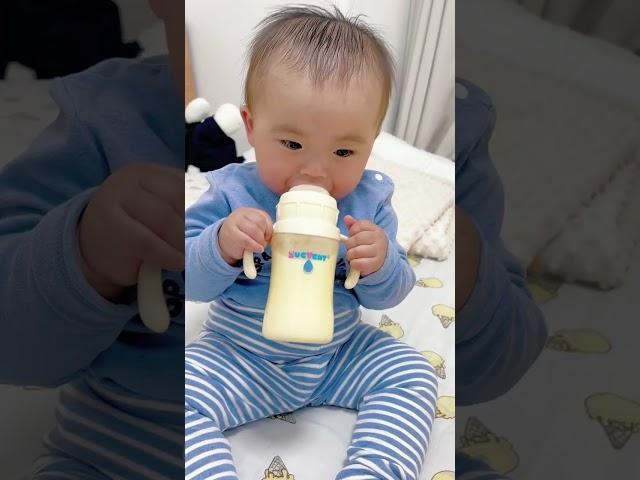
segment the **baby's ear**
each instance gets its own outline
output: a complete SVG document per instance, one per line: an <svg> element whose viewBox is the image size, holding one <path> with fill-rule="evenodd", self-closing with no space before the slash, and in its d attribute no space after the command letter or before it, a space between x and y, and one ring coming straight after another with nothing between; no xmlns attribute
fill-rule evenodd
<svg viewBox="0 0 640 480"><path fill-rule="evenodd" d="M251 113L246 105L242 105L240 108L240 112L245 128L246 135L249 143L254 148L253 133L253 121Z"/></svg>

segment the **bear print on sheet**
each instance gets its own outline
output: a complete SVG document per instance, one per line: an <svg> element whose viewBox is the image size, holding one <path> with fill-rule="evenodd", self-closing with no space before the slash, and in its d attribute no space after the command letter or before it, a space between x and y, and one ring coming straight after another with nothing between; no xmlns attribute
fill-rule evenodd
<svg viewBox="0 0 640 480"><path fill-rule="evenodd" d="M295 424L296 423L296 419L293 412L288 412L286 413L278 414L268 417L274 420L279 420L284 421L291 424Z"/></svg>
<svg viewBox="0 0 640 480"><path fill-rule="evenodd" d="M562 281L556 278L541 274L529 273L527 276L527 286L534 300L538 304L543 304L548 302L558 296L558 293L562 285Z"/></svg>
<svg viewBox="0 0 640 480"><path fill-rule="evenodd" d="M461 445L459 451L473 458L479 459L483 461L497 473L504 475L515 470L519 462L519 458L513 447L507 438L499 436L490 430L479 420L475 417L470 417L467 421L464 434L460 437Z"/></svg>
<svg viewBox="0 0 640 480"><path fill-rule="evenodd" d="M611 349L611 344L608 338L601 333L594 330L586 329L573 329L569 330L559 330L547 339L545 349L573 353L598 354L608 353Z"/></svg>
<svg viewBox="0 0 640 480"><path fill-rule="evenodd" d="M455 418L455 396L438 396L436 403L436 419L440 418L447 420Z"/></svg>
<svg viewBox="0 0 640 480"><path fill-rule="evenodd" d="M442 288L443 286L443 282L439 279L435 277L425 277L418 279L416 282L416 286L426 288Z"/></svg>
<svg viewBox="0 0 640 480"><path fill-rule="evenodd" d="M271 462L269 466L265 471L264 476L261 480L296 480L294 475L288 472L288 470L282 460L279 456L275 456Z"/></svg>
<svg viewBox="0 0 640 480"><path fill-rule="evenodd" d="M412 268L417 268L415 267L419 266L422 261L422 257L421 257L414 255L407 255L407 259L409 263Z"/></svg>
<svg viewBox="0 0 640 480"><path fill-rule="evenodd" d="M634 433L640 433L640 403L633 401L610 392L594 394L588 397L585 401L586 412L590 419L594 420L599 423L604 430L610 442L614 449L618 450L624 447Z"/></svg>
<svg viewBox="0 0 640 480"><path fill-rule="evenodd" d="M400 324L395 322L386 314L382 314L378 328L391 336L396 339L401 339L404 335L404 331Z"/></svg>
<svg viewBox="0 0 640 480"><path fill-rule="evenodd" d="M443 357L437 353L432 351L424 351L420 352L431 365L434 369L437 376L442 379L446 379L445 361Z"/></svg>
<svg viewBox="0 0 640 480"><path fill-rule="evenodd" d="M452 471L440 471L433 476L431 480L454 480L456 474Z"/></svg>
<svg viewBox="0 0 640 480"><path fill-rule="evenodd" d="M455 309L447 305L441 304L437 304L432 307L432 314L438 318L444 328L448 328L455 320Z"/></svg>

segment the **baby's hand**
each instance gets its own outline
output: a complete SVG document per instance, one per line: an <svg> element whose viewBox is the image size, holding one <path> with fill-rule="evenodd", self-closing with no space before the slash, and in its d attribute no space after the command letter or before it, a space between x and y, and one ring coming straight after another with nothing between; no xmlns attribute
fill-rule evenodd
<svg viewBox="0 0 640 480"><path fill-rule="evenodd" d="M245 250L262 253L264 249L270 242L273 231L272 221L269 215L264 211L253 208L239 208L234 211L224 220L218 234L218 240L222 257L231 265L236 264L243 256Z"/></svg>
<svg viewBox="0 0 640 480"><path fill-rule="evenodd" d="M136 284L139 268L143 262L171 271L180 271L184 269L184 172L179 169L151 164L133 164L117 170L93 193L77 227L77 235L82 271L90 285L105 298L116 299L126 287Z"/></svg>
<svg viewBox="0 0 640 480"><path fill-rule="evenodd" d="M382 266L386 257L388 245L388 240L385 231L373 223L365 220L357 221L351 215L346 215L344 219L346 225L349 230L350 237L345 243L347 250L346 260L349 262L351 269L360 271L360 276L366 276L379 270Z"/></svg>

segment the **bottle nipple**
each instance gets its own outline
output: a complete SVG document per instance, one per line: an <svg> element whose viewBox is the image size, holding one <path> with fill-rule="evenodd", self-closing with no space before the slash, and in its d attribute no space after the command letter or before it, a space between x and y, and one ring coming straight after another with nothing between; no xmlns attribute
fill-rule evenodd
<svg viewBox="0 0 640 480"><path fill-rule="evenodd" d="M320 193L327 195L329 195L328 191L322 187L314 185L306 184L302 184L291 188L289 191L302 191L300 190L308 191L312 191Z"/></svg>

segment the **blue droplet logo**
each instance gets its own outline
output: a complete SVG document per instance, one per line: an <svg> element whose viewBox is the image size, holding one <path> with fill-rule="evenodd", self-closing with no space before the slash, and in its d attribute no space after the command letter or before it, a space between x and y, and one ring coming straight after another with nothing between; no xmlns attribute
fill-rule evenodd
<svg viewBox="0 0 640 480"><path fill-rule="evenodd" d="M312 260L308 260L304 263L304 267L303 268L305 273L311 273L313 270L313 265L311 261Z"/></svg>

